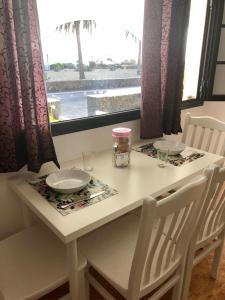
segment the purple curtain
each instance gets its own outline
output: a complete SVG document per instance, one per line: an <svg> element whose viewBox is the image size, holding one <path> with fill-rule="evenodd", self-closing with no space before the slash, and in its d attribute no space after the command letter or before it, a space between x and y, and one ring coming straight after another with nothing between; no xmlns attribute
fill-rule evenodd
<svg viewBox="0 0 225 300"><path fill-rule="evenodd" d="M5 172L16 171L27 164L29 170L38 172L42 164L48 161L53 161L59 167L52 139L48 117L47 100L45 85L43 74L43 68L41 48L39 36L39 28L36 3L34 0L0 0L0 172Z"/></svg>
<svg viewBox="0 0 225 300"><path fill-rule="evenodd" d="M168 134L181 132L180 118L183 88L184 69L186 42L191 0L145 0L144 24L142 58L142 93L141 116L141 138L148 138L161 137L163 133Z"/></svg>

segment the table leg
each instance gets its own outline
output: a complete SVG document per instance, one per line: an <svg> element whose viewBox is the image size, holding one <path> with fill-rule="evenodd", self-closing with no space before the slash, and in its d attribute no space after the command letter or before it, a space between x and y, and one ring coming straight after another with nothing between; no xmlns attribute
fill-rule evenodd
<svg viewBox="0 0 225 300"><path fill-rule="evenodd" d="M67 254L68 258L69 278L70 296L70 300L79 300L79 285L78 272L79 274L78 268L78 264L77 245L77 240L75 240L67 244Z"/></svg>
<svg viewBox="0 0 225 300"><path fill-rule="evenodd" d="M22 212L23 218L24 228L28 228L31 227L32 223L31 216L29 209L25 203L21 202Z"/></svg>

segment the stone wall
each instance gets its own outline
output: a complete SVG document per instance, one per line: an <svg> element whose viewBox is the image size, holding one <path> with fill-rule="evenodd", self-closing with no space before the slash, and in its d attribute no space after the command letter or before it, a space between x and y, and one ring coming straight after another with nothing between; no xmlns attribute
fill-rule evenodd
<svg viewBox="0 0 225 300"><path fill-rule="evenodd" d="M136 109L140 108L141 94L142 93L132 93L134 94L124 95L109 96L97 95L88 95L87 97L87 101L88 115L95 115L96 111L99 111L107 113L124 111L125 110Z"/></svg>
<svg viewBox="0 0 225 300"><path fill-rule="evenodd" d="M60 92L67 91L84 90L101 89L118 88L127 87L140 86L141 82L140 78L129 78L125 79L116 79L94 80L87 80L63 81L46 82L48 92Z"/></svg>

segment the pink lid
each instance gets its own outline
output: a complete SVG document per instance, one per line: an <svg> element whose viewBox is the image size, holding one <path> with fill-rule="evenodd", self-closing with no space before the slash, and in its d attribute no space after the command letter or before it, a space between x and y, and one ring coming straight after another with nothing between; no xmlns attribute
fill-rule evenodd
<svg viewBox="0 0 225 300"><path fill-rule="evenodd" d="M132 130L129 128L116 128L112 129L112 136L115 137L129 137L131 134Z"/></svg>

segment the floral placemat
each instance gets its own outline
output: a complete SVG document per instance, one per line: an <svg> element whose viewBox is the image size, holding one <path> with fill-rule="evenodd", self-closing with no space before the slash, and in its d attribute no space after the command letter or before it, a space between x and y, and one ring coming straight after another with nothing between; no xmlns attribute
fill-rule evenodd
<svg viewBox="0 0 225 300"><path fill-rule="evenodd" d="M169 155L168 158L168 162L173 165L176 166L180 166L184 164L186 164L204 156L206 154L202 153L194 152L190 150L184 150L181 154L175 155ZM144 153L145 154L151 157L156 158L157 158L157 150L154 148L153 143L149 143L141 146L135 146L134 145L133 150Z"/></svg>
<svg viewBox="0 0 225 300"><path fill-rule="evenodd" d="M30 185L39 193L61 214L65 216L75 211L79 210L96 203L108 198L118 193L118 191L105 184L96 178L92 178L89 184L85 188L80 191L75 193L65 194L60 193L53 190L46 184L46 179L47 175L38 178L29 182Z"/></svg>

